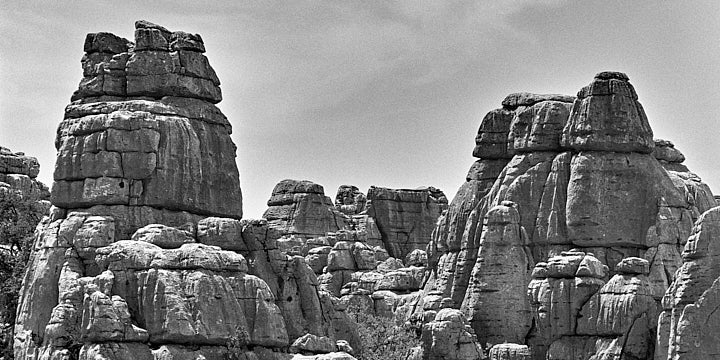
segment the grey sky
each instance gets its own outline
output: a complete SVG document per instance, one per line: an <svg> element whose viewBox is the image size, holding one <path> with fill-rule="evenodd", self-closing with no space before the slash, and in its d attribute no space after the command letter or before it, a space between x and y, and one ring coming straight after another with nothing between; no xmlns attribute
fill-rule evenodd
<svg viewBox="0 0 720 360"><path fill-rule="evenodd" d="M81 77L80 61L85 33L108 31L132 40L134 20L143 19L174 29L202 34L208 57L221 80L224 100L219 106L233 123L246 217L261 217L274 184L285 178L308 179L323 185L331 197L340 184L354 184L364 191L371 185L412 188L427 185L439 187L452 198L473 161L471 154L479 120L510 92L524 91L574 94L600 70L626 71L637 91L657 137L671 139L688 159L685 163L715 189L720 189L720 173L714 152L719 146L717 113L720 98L720 1L395 1L297 1L140 1L0 2L0 83L0 145L38 157L41 163L40 179L50 185L55 155L54 134L66 106Z"/></svg>

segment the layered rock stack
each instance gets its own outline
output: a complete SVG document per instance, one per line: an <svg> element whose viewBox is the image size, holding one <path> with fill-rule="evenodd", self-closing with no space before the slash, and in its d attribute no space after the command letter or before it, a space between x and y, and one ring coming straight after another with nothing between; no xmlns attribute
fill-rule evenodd
<svg viewBox="0 0 720 360"><path fill-rule="evenodd" d="M264 220L242 220L242 200L229 121L214 104L221 100L219 81L204 55L201 36L173 31L140 20L136 25L134 43L108 33L88 34L82 63L84 76L58 129L56 144L58 151L51 202L55 206L38 231L23 285L15 332L15 357L19 359L133 359L224 358L230 354L249 359L288 359L293 356L285 352L295 339L310 334L335 341L342 338L359 345L351 323L336 307L329 295L319 290L317 279L302 256L292 256L280 251L276 241L281 232Z"/></svg>
<svg viewBox="0 0 720 360"><path fill-rule="evenodd" d="M267 239L272 239L272 246L289 255L302 257L318 278L320 288L340 299L341 308L361 309L375 315L392 316L396 313L401 313L403 318L408 318L412 309L407 305L418 298L428 259L424 248L429 240L426 232L434 225L445 202L442 192L432 187L414 190L401 190L373 187L370 192L375 200L370 200L355 186L345 185L339 186L334 207L325 194L322 186L306 180L284 180L277 184L268 203L269 207L264 216L267 221ZM391 248L401 254L407 252L403 258L390 257ZM381 221L392 232L382 233L378 226ZM254 264L264 264L266 260L258 259ZM398 241L400 233L404 234L403 241Z"/></svg>
<svg viewBox="0 0 720 360"><path fill-rule="evenodd" d="M429 273L425 280L424 299L415 306L417 312L439 306L437 299L446 299L453 307L464 310L470 320L503 322L517 324L516 338L530 347L535 358L542 358L549 344L532 335L528 326L530 316L521 321L510 320L509 314L527 314L522 301L514 302L516 308L504 310L507 315L494 319L492 314L479 315L485 309L470 304L502 302L502 292L484 292L475 290L473 282L486 286L490 284L475 276L487 270L485 252L494 253L492 241L486 250L480 240L496 226L486 221L492 209L506 201L513 201L519 215L518 224L526 239L522 243L531 255L528 261L530 267L542 260L568 252L589 253L608 269L608 275L621 273L615 266L625 258L636 257L648 260L647 289L643 288L658 304L665 291L675 278L674 271L681 266L680 252L686 241L694 220L703 212L717 204L706 184L680 163L685 159L668 141L654 140L652 131L633 87L623 73L601 72L574 97L559 95L511 94L503 102L503 108L489 112L481 123L473 155L480 157L444 216L439 221L429 247ZM516 341L508 338L495 338L492 330L484 334L476 328L477 336L498 343ZM502 246L512 246L513 241L504 241ZM541 329L536 316L534 328Z"/></svg>
<svg viewBox="0 0 720 360"><path fill-rule="evenodd" d="M25 196L40 200L48 200L50 195L47 186L37 180L40 168L40 166L36 158L28 156L21 152L14 152L7 148L0 146L0 191L15 191Z"/></svg>

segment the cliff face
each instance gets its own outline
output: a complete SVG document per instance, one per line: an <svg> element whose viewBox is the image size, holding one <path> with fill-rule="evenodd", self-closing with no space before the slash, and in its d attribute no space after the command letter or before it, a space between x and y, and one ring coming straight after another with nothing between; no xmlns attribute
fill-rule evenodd
<svg viewBox="0 0 720 360"><path fill-rule="evenodd" d="M535 359L568 358L558 348L572 346L564 341L581 341L571 336L583 336L588 345L592 336L617 336L619 340L591 346L583 354L601 359L616 356L652 356L652 340L654 309L649 308L645 299L653 299L656 307L681 265L680 254L695 220L705 211L717 205L707 185L680 163L685 159L668 140L655 140L638 96L624 73L601 72L574 97L559 95L511 94L503 102L503 107L489 112L481 122L473 155L479 157L444 215L439 220L429 247L429 271L423 291L426 299L444 298L455 307L464 311L478 338L491 343L516 342L529 345ZM540 285L529 281L533 266L557 257L575 254L589 254L608 269L607 275L590 277L602 281L589 289L586 280L577 291L563 285L559 293ZM589 329L575 333L580 312L590 313L611 305L603 294L616 290L642 297L642 308L631 309L632 315L641 314L647 325L605 331L602 318ZM529 300L532 305L547 301L571 304L564 307L545 305L563 313L553 317L539 316L547 310L535 310L507 284L532 284ZM614 280L607 277L624 273L617 268L625 258L638 258L647 261L647 272L635 280ZM512 204L518 220L495 221L503 204ZM638 345L631 349L622 347L623 341ZM600 288L606 281L612 288L605 291ZM516 221L518 230L507 230ZM588 301L596 292L600 298ZM425 312L433 306L425 302ZM639 302L628 300L633 307ZM498 304L489 307L480 304Z"/></svg>
<svg viewBox="0 0 720 360"><path fill-rule="evenodd" d="M242 220L242 200L229 121L214 104L221 100L219 82L204 53L201 36L168 30L140 20L136 25L134 43L105 32L86 36L83 78L59 126L56 141L57 154L50 215L39 227L22 291L15 332L15 356L19 359L136 359L225 358L230 353L254 359L289 359L288 348L300 336L313 336L333 345L325 351L335 351L335 339L356 340L352 325L326 292L319 291L317 279L303 258L279 251L273 226L264 220ZM34 163L22 160L13 164L37 175Z"/></svg>

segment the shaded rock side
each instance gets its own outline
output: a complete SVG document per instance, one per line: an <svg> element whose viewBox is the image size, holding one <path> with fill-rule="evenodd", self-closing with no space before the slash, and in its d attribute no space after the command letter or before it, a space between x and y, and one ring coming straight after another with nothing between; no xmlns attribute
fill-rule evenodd
<svg viewBox="0 0 720 360"><path fill-rule="evenodd" d="M392 257L403 259L411 252L416 249L424 249L430 241L432 233L438 218L447 207L448 202L443 192L433 187L423 188L413 190L407 189L393 189L377 187L371 187L368 192L367 215L375 219L377 226L380 231L385 248Z"/></svg>
<svg viewBox="0 0 720 360"><path fill-rule="evenodd" d="M655 359L714 359L720 354L720 338L717 330L720 326L720 317L717 310L720 306L720 241L720 208L716 207L703 214L695 225L691 236L685 245L682 255L683 262L676 274L674 282L667 290L662 302L663 312L660 316Z"/></svg>

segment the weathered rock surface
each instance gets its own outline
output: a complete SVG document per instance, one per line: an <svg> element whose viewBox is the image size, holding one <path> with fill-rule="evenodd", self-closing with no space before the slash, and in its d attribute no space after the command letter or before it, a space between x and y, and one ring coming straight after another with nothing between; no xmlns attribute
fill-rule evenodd
<svg viewBox="0 0 720 360"><path fill-rule="evenodd" d="M478 337L481 344L511 342L516 343L524 341L530 329L532 319L530 306L526 294L530 276L531 257L525 247L524 229L519 225L519 214L513 202L506 202L491 209L487 214L480 239L478 255L472 271L466 295L461 307Z"/></svg>
<svg viewBox="0 0 720 360"><path fill-rule="evenodd" d="M537 265L530 286L534 311L534 323L528 337L493 338L491 343L513 342L528 345L535 359L543 359L546 353L554 359L586 358L594 354L603 359L616 355L625 340L634 339L633 349L621 350L628 356L651 356L653 351L647 336L655 330L647 321L622 334L616 333L615 342L604 340L595 345L596 335L575 333L579 311L612 275L627 272L623 259L632 257L645 259L648 263L625 277L642 278L641 305L634 303L633 308L648 320L654 316L646 302L649 296L657 305L681 266L681 254L694 220L717 203L707 185L681 163L685 158L667 141L653 141L652 132L634 89L624 74L604 71L578 93L578 97L551 95L511 94L503 103L503 108L491 111L482 121L473 154L481 158L473 166L445 215L440 218L428 248L429 262L422 298L414 307L416 313L438 308L443 300L457 309L477 308L488 313L502 306L468 306L472 303L482 304L481 292L471 293L473 266L488 260L480 256L487 251L480 241L490 224L483 225L491 209L507 200L517 204L518 224L525 232L523 243L530 251L528 266ZM589 270L575 274L587 253L593 253ZM513 323L517 312L506 311L495 321ZM555 261L574 263L575 269L557 265ZM491 322L493 314L483 314L478 320ZM493 281L478 280L478 285L489 286ZM563 270L561 277L546 273ZM558 259L550 263L538 262L547 258ZM475 328L478 337L487 336ZM510 266L498 261L496 267ZM544 315L553 310L556 315Z"/></svg>
<svg viewBox="0 0 720 360"><path fill-rule="evenodd" d="M329 232L335 232L344 227L345 218L344 214L335 209L329 197L325 196L323 186L307 181L300 181L287 179L280 182L276 185L268 202L269 207L262 216L268 220L268 225L280 234L295 235L305 238L310 238L323 236Z"/></svg>
<svg viewBox="0 0 720 360"><path fill-rule="evenodd" d="M653 134L644 111L633 86L628 82L628 78L625 74L617 72L602 72L597 74L591 83L579 91L561 141L562 145L567 148L580 151L605 151L651 153L654 147Z"/></svg>
<svg viewBox="0 0 720 360"><path fill-rule="evenodd" d="M29 197L41 200L48 200L50 195L47 186L36 180L38 173L39 175L40 166L36 158L28 156L21 152L14 152L7 148L0 146L0 191L15 191L21 194L25 197Z"/></svg>
<svg viewBox="0 0 720 360"><path fill-rule="evenodd" d="M720 319L717 310L720 306L720 258L720 241L720 208L716 207L703 214L695 225L691 236L686 243L682 256L683 263L677 272L674 281L663 298L663 312L660 316L655 359L714 359L720 354L720 337L717 330L720 326Z"/></svg>
<svg viewBox="0 0 720 360"><path fill-rule="evenodd" d="M484 359L486 358L479 343L475 340L472 328L469 325L462 312L455 309L445 308L435 313L429 314L433 319L429 322L423 325L421 339L422 343L421 347L410 356L407 360L433 360L450 359L467 360Z"/></svg>
<svg viewBox="0 0 720 360"><path fill-rule="evenodd" d="M139 20L134 43L105 32L87 36L83 61L84 78L58 129L56 144L58 155L54 176L51 214L38 228L30 262L23 283L15 333L15 357L19 359L221 359L233 353L241 359L291 359L286 351L296 338L309 334L333 341L343 339L360 348L355 328L336 300L320 289L317 278L303 257L279 249L277 240L287 233L265 220L242 220L242 202L230 123L214 104L220 101L219 81L203 54L204 46L200 35L169 31L158 25ZM37 176L34 162L21 157L10 166ZM279 191L271 201L290 204L298 191ZM327 347L333 359L350 358ZM318 194L311 185L301 193Z"/></svg>
<svg viewBox="0 0 720 360"><path fill-rule="evenodd" d="M394 189L375 187L371 187L368 192L366 213L374 219L382 236L385 248L391 256L402 259L415 249L424 249L430 241L433 229L438 218L447 207L447 199L442 191L432 187L411 190L407 189Z"/></svg>

